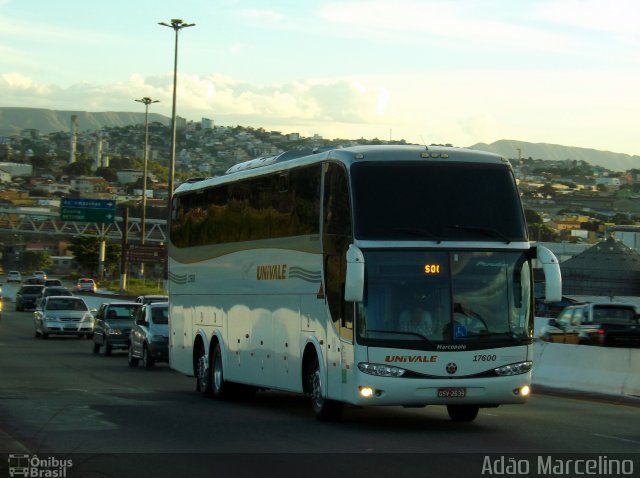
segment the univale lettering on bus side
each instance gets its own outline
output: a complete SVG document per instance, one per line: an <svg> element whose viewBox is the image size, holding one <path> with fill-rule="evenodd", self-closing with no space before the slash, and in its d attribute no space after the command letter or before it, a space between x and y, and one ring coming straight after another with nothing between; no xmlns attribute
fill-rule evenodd
<svg viewBox="0 0 640 478"><path fill-rule="evenodd" d="M287 264L279 264L277 265L261 265L257 266L256 272L256 276L257 280L283 280L287 279Z"/></svg>

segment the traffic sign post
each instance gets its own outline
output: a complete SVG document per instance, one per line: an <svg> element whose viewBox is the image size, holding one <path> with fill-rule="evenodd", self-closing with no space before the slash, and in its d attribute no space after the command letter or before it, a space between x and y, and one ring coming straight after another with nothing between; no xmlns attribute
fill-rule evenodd
<svg viewBox="0 0 640 478"><path fill-rule="evenodd" d="M60 206L60 220L65 221L82 222L97 223L101 224L100 245L98 267L98 276L101 281L104 275L105 249L106 249L105 232L105 224L114 224L116 219L116 201L108 199L76 198L62 198ZM106 225L106 230L110 227Z"/></svg>
<svg viewBox="0 0 640 478"><path fill-rule="evenodd" d="M64 221L87 222L110 224L115 223L116 213L116 201L112 200L77 198L62 198L60 209L60 219Z"/></svg>
<svg viewBox="0 0 640 478"><path fill-rule="evenodd" d="M166 249L164 245L128 244L125 247L125 261L131 263L131 262L154 263L166 263Z"/></svg>

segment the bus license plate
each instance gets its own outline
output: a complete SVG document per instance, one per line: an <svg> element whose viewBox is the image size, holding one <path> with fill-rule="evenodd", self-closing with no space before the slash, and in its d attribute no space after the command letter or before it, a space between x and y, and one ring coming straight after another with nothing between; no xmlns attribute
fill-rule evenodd
<svg viewBox="0 0 640 478"><path fill-rule="evenodd" d="M466 388L439 388L438 391L438 398L462 398L466 396Z"/></svg>

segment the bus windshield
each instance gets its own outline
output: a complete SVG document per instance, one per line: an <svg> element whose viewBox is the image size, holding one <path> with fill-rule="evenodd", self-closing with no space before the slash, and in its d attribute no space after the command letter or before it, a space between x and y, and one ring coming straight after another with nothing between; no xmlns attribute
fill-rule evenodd
<svg viewBox="0 0 640 478"><path fill-rule="evenodd" d="M467 251L393 251L365 250L366 278L365 297L358 311L357 332L359 342L363 344L425 349L474 348L515 345L530 339L532 318L530 301L531 279L529 264L523 252Z"/></svg>
<svg viewBox="0 0 640 478"><path fill-rule="evenodd" d="M514 177L508 164L465 163L438 161L359 162L351 166L354 206L355 234L358 239L377 240L417 240L440 241L445 240L514 242L527 241L527 232L522 209Z"/></svg>

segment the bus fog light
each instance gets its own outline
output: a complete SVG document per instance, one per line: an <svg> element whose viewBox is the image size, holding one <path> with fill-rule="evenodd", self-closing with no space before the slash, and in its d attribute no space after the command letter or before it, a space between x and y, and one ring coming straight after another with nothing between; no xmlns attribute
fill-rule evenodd
<svg viewBox="0 0 640 478"><path fill-rule="evenodd" d="M523 387L517 388L513 390L513 394L517 396L521 396L524 397L529 396L531 391L529 386L528 385L524 385Z"/></svg>
<svg viewBox="0 0 640 478"><path fill-rule="evenodd" d="M360 386L359 388L359 392L362 397L367 398L372 397L374 393L374 390L370 387Z"/></svg>

